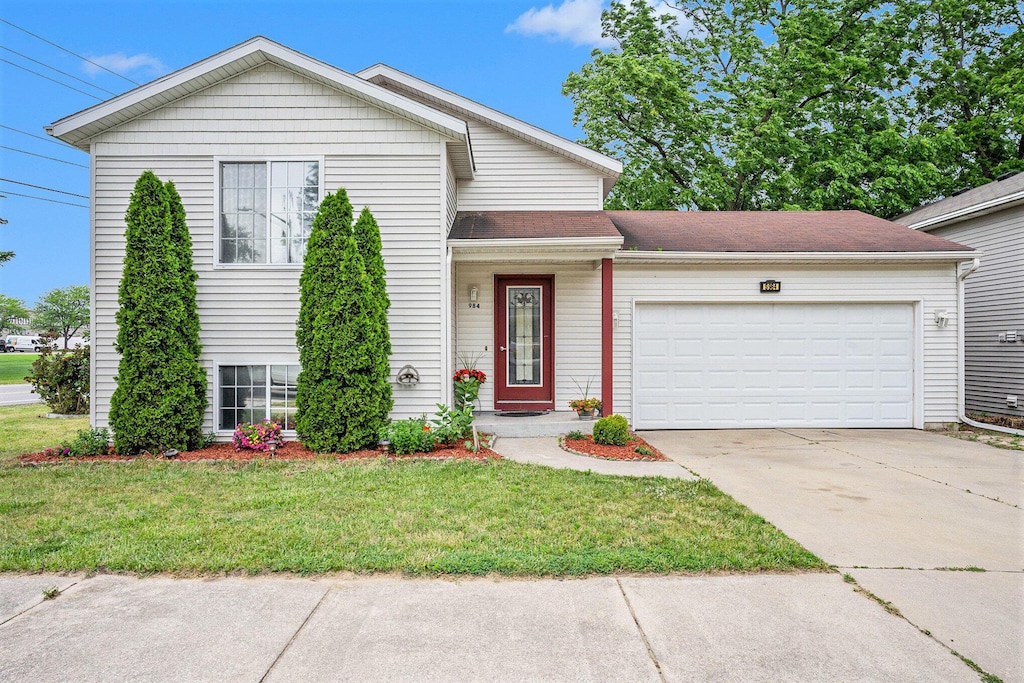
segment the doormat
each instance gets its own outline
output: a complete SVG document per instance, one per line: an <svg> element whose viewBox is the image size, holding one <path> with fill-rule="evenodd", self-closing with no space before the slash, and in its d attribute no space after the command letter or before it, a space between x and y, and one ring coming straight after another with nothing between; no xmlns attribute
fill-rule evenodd
<svg viewBox="0 0 1024 683"><path fill-rule="evenodd" d="M501 417L531 417L544 415L549 411L518 410L520 411L500 411L495 413L496 416Z"/></svg>

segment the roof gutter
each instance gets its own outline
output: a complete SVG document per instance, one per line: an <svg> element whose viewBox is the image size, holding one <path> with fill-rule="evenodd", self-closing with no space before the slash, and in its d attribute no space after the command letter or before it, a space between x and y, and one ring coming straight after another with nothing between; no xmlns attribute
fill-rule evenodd
<svg viewBox="0 0 1024 683"><path fill-rule="evenodd" d="M1002 206L1024 201L1024 190L1018 192L967 207L950 213L941 215L915 223L902 223L914 229L927 231L940 225L962 221L975 214L989 212ZM893 221L899 223L899 218Z"/></svg>
<svg viewBox="0 0 1024 683"><path fill-rule="evenodd" d="M1021 430L984 423L973 420L966 416L965 382L965 357L964 300L964 281L977 270L981 261L976 257L968 268L959 273L957 280L958 290L958 313L960 322L958 332L958 410L960 422L974 427L1019 436L1024 436L1024 430Z"/></svg>
<svg viewBox="0 0 1024 683"><path fill-rule="evenodd" d="M958 251L899 252L667 252L634 251L627 250L616 253L615 258L624 262L677 264L682 263L702 264L729 263L735 264L772 262L777 263L817 263L838 261L872 263L903 262L961 262L975 259L982 254L978 250Z"/></svg>

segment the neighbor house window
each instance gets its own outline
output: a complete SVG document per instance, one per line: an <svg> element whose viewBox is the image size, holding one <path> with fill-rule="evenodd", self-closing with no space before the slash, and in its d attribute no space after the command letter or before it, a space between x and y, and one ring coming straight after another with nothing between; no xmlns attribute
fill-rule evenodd
<svg viewBox="0 0 1024 683"><path fill-rule="evenodd" d="M270 161L266 162L223 162L220 167L220 262L228 264L302 263L314 216L320 200L320 169L317 161Z"/></svg>
<svg viewBox="0 0 1024 683"><path fill-rule="evenodd" d="M294 429L296 386L299 365L238 365L234 366L220 366L219 373L220 412L219 429L232 430L239 424L245 422L260 422L267 419L280 423L284 429Z"/></svg>

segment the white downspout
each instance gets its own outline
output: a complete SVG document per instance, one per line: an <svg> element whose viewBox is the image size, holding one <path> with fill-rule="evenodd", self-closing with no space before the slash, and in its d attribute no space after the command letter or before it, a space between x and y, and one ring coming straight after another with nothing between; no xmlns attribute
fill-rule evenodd
<svg viewBox="0 0 1024 683"><path fill-rule="evenodd" d="M441 385L448 388L443 391L445 405L453 405L454 399L451 378L454 373L452 366L454 324L452 318L452 305L451 301L453 292L452 281L454 276L453 269L453 248L448 244L446 251L446 273L443 290L444 304L443 308L445 317L444 324L446 330L444 356L442 367L443 373Z"/></svg>
<svg viewBox="0 0 1024 683"><path fill-rule="evenodd" d="M977 270L981 261L975 257L970 267L959 274L957 283L958 309L958 410L960 422L978 428L1020 436L1024 436L1024 431L975 421L966 416L965 381L965 321L964 308L965 290L964 281Z"/></svg>

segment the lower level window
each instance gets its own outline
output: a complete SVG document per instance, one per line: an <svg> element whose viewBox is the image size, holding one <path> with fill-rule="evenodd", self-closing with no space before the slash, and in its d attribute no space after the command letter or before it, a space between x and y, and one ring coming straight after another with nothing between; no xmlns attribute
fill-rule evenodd
<svg viewBox="0 0 1024 683"><path fill-rule="evenodd" d="M219 372L220 412L219 423L220 429L233 430L239 424L245 422L261 422L266 419L280 423L284 429L294 429L296 385L299 365L237 365L233 366L220 366Z"/></svg>

